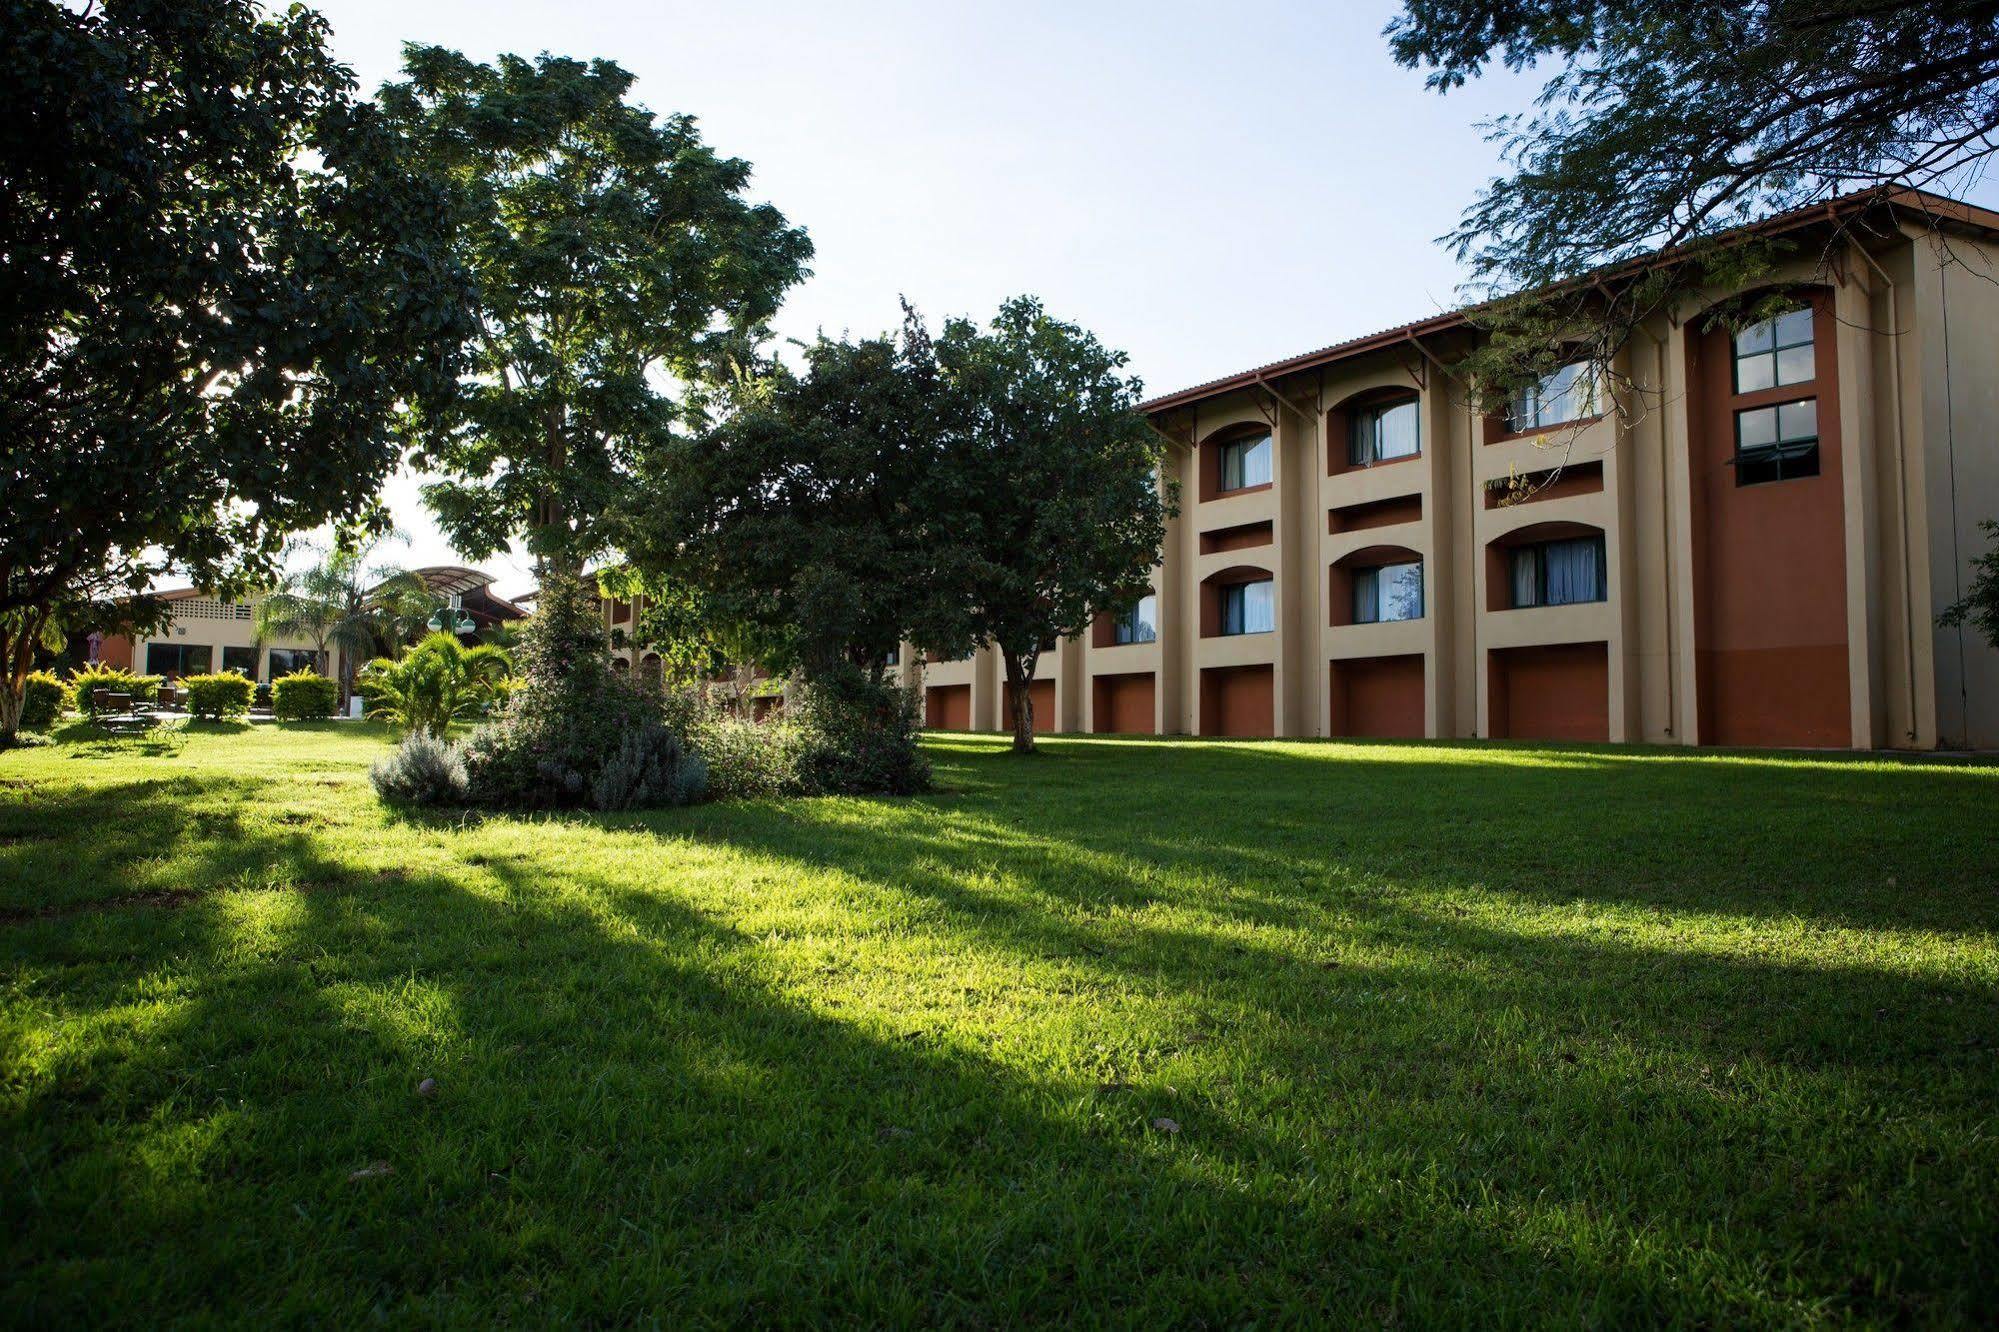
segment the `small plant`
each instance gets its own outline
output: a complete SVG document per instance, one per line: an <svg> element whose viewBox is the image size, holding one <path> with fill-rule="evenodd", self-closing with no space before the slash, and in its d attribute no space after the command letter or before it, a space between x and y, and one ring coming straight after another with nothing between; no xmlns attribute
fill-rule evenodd
<svg viewBox="0 0 1999 1332"><path fill-rule="evenodd" d="M1939 614L1938 623L1945 627L1969 626L1992 647L1999 648L1999 521L1985 520L1978 525L1992 543L1990 550L1972 560L1974 572L1970 587L1962 598Z"/></svg>
<svg viewBox="0 0 1999 1332"><path fill-rule="evenodd" d="M511 690L509 672L512 666L507 654L491 646L465 647L448 631L432 633L397 659L377 658L362 670L357 687L370 702L369 716L388 720L410 731L421 730L442 737L452 722L484 715Z"/></svg>
<svg viewBox="0 0 1999 1332"><path fill-rule="evenodd" d="M616 751L607 759L592 786L592 802L599 810L610 811L685 805L702 799L707 791L707 769L702 759L691 751L661 722L653 720L626 733Z"/></svg>
<svg viewBox="0 0 1999 1332"><path fill-rule="evenodd" d="M135 703L155 699L162 680L159 676L138 675L127 669L100 662L94 662L73 672L69 680L73 705L85 718L93 720L97 717L97 692L102 691L129 695Z"/></svg>
<svg viewBox="0 0 1999 1332"><path fill-rule="evenodd" d="M226 717L240 717L248 714L255 691L255 683L235 670L225 672L184 677L180 683L187 693L187 709L191 716L200 719L219 721Z"/></svg>
<svg viewBox="0 0 1999 1332"><path fill-rule="evenodd" d="M281 677L272 683L271 691L273 715L280 720L291 721L321 719L332 717L337 703L337 684L332 678L311 671L301 670Z"/></svg>
<svg viewBox="0 0 1999 1332"><path fill-rule="evenodd" d="M831 671L797 692L796 723L804 735L800 766L801 787L809 794L869 794L910 795L931 789L932 767L918 746L922 719L913 695L889 681L873 681L858 670Z"/></svg>
<svg viewBox="0 0 1999 1332"><path fill-rule="evenodd" d="M29 673L24 682L20 726L22 730L41 731L51 728L70 704L71 694L69 687L53 674L45 671Z"/></svg>
<svg viewBox="0 0 1999 1332"><path fill-rule="evenodd" d="M745 720L725 708L713 707L700 714L690 734L706 766L710 796L719 799L759 799L801 793L800 763L805 737L797 725L785 720L761 723Z"/></svg>
<svg viewBox="0 0 1999 1332"><path fill-rule="evenodd" d="M370 780L381 799L423 806L463 804L469 796L470 782L462 746L416 730L370 769Z"/></svg>

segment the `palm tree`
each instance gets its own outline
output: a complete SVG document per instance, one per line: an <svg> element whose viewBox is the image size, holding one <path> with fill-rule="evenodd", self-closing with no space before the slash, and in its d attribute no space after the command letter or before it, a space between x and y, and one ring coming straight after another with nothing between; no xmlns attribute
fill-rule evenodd
<svg viewBox="0 0 1999 1332"><path fill-rule="evenodd" d="M341 656L339 679L343 698L352 692L355 662L385 647L392 651L415 635L441 600L430 591L419 574L388 562L369 564L383 540L378 537L352 549L298 546L315 557L310 564L291 570L258 607L254 631L259 645L274 637L304 638L312 643L322 671L326 670L329 648L338 648Z"/></svg>
<svg viewBox="0 0 1999 1332"><path fill-rule="evenodd" d="M504 691L513 665L506 653L490 645L467 648L449 631L433 632L393 661L385 656L371 661L360 673L360 689L370 701L369 716L383 718L412 731L420 730L442 738L451 722L481 715Z"/></svg>

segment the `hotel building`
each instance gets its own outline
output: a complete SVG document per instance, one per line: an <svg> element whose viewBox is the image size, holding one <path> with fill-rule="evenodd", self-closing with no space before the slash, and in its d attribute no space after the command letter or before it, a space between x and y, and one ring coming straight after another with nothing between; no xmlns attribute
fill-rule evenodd
<svg viewBox="0 0 1999 1332"><path fill-rule="evenodd" d="M1999 214L1912 192L1785 215L1755 229L1789 246L1767 290L1782 297L1782 313L1742 330L1717 325L1707 316L1744 292L1709 290L1643 322L1601 380L1581 365L1564 368L1495 417L1474 412L1453 367L1480 334L1462 313L1440 315L1171 393L1145 404L1181 493L1148 598L1043 656L1034 686L1037 727L1054 732L1143 732L1216 736L1496 738L1842 748L1999 747L1999 656L1972 631L1938 627L1937 612L1960 598L1986 542L1978 522L1999 517ZM1004 672L993 650L923 666L927 722L938 729L1005 729Z"/></svg>

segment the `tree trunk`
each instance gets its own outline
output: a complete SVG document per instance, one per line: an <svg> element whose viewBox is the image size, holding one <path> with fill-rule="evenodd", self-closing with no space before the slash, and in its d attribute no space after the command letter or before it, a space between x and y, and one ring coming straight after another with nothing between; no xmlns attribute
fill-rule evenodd
<svg viewBox="0 0 1999 1332"><path fill-rule="evenodd" d="M33 662L34 646L39 640L43 614L25 610L18 615L11 634L5 621L0 619L0 749L10 746L17 741L24 700L25 681Z"/></svg>
<svg viewBox="0 0 1999 1332"><path fill-rule="evenodd" d="M1010 716L1013 732L1012 753L1026 754L1035 752L1033 702L1031 689L1034 658L1022 658L1002 647L1010 696Z"/></svg>

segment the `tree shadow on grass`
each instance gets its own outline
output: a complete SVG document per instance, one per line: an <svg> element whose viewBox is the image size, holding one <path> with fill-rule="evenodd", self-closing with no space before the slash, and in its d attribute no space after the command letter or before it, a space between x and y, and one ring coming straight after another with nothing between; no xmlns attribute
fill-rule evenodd
<svg viewBox="0 0 1999 1332"><path fill-rule="evenodd" d="M70 1046L40 1060L4 1113L5 1159L15 1310L31 1320L145 1308L146 1316L365 1317L393 1311L461 1320L531 1318L951 1321L1357 1316L1470 1308L1476 1270L1575 1308L1634 1299L1640 1289L1582 1255L1538 1252L1482 1219L1438 1209L1419 1226L1379 1199L1297 1179L1299 1147L1217 1113L1171 1137L1146 1126L1171 1101L1156 1089L1075 1102L1075 1089L951 1043L914 1043L789 999L760 944L659 893L586 878L562 884L499 859L476 887L419 872L384 882L363 867L324 857L307 868L335 892L215 895L182 912L101 912L63 949L100 1004L68 1014ZM127 1011L143 978L118 974L129 950L165 947L184 959L183 992L144 1021ZM17 959L50 945L54 922L31 923L6 938ZM264 848L274 860L301 855L289 837ZM434 1101L413 1095L423 1075L445 1088ZM393 1172L349 1176L378 1159Z"/></svg>
<svg viewBox="0 0 1999 1332"><path fill-rule="evenodd" d="M1165 746L1137 780L1114 748L1083 740L1057 750L1064 762L1042 765L1030 781L1011 781L1003 755L952 753L938 762L943 779L974 794L1004 796L1002 818L1022 829L1171 871L1310 884L1359 880L1475 886L1550 904L1587 902L1753 917L1805 917L1831 925L1986 934L1999 928L1999 901L1990 867L1999 861L1999 768L1976 764L1881 764L1840 756L1699 754L1637 748L1491 750L1484 747L1424 745Z"/></svg>
<svg viewBox="0 0 1999 1332"><path fill-rule="evenodd" d="M170 845L198 879L298 886L209 896L180 912L121 910L0 927L14 1012L57 1012L5 1103L0 1171L16 1307L28 1321L144 1307L147 1317L522 1319L939 1322L1556 1321L1969 1318L1993 1299L1989 1059L1946 1043L1991 1023L1974 983L1868 965L1840 974L1774 959L1675 952L1635 940L1553 937L1454 914L1449 894L1393 891L1307 849L1259 849L1257 826L1222 819L1162 846L1120 847L1110 831L1002 784L958 801L828 801L427 829L423 860L245 819L221 839L179 822ZM132 822L171 820L172 791L135 784L116 795ZM1861 993L1887 1014L1855 1021ZM377 1159L394 1174L348 1178Z"/></svg>

